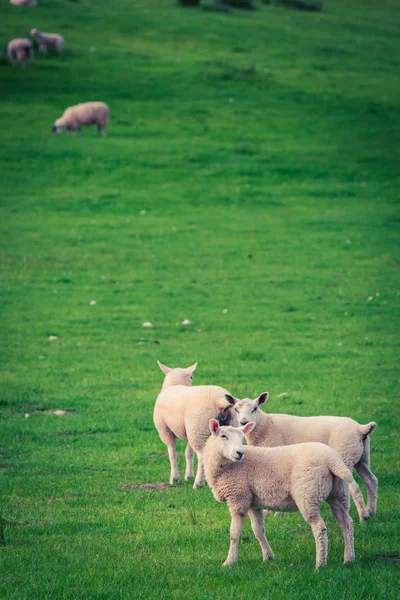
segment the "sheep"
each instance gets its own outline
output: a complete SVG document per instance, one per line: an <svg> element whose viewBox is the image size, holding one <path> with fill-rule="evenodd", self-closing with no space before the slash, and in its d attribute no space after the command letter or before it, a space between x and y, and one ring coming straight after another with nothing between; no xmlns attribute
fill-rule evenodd
<svg viewBox="0 0 400 600"><path fill-rule="evenodd" d="M37 6L37 0L10 0L10 3L15 6L24 6L33 7Z"/></svg>
<svg viewBox="0 0 400 600"><path fill-rule="evenodd" d="M301 417L283 414L266 414L258 407L266 402L269 396L268 392L263 392L257 399L253 400L248 399L236 400L235 409L238 422L243 425L250 421L255 421L256 427L245 437L249 445L256 446L271 447L308 442L323 442L338 452L349 469L354 468L366 485L368 494L368 502L366 508L358 484L353 480L350 485L350 492L356 505L360 521L366 520L376 512L378 480L370 470L370 442L369 435L376 429L376 422L371 422L362 426L351 418L329 416L307 417Z"/></svg>
<svg viewBox="0 0 400 600"><path fill-rule="evenodd" d="M7 54L13 64L17 63L24 69L26 63L31 61L33 56L33 46L31 40L24 38L18 38L12 40L8 43L7 50Z"/></svg>
<svg viewBox="0 0 400 600"><path fill-rule="evenodd" d="M45 33L35 28L30 31L31 37L39 44L39 53L47 53L48 49L53 46L60 55L63 50L64 43L64 39L61 35L53 33Z"/></svg>
<svg viewBox="0 0 400 600"><path fill-rule="evenodd" d="M216 500L220 502L227 502L231 517L230 538L230 549L223 567L237 562L239 539L248 511L253 531L260 544L264 560L274 559L274 554L265 536L263 513L264 508L290 512L298 510L312 528L316 545L316 569L326 564L328 547L326 526L320 514L320 504L325 500L329 503L332 513L338 522L344 536L344 563L353 562L355 558L352 520L349 514L350 499L347 483L353 481L352 473L346 466L338 453L327 445L316 442L270 448L243 447L243 437L249 435L256 424L252 421L241 427L220 426L217 420L211 419L209 425L211 433L204 450L205 476Z"/></svg>
<svg viewBox="0 0 400 600"><path fill-rule="evenodd" d="M186 462L185 481L193 477L193 453L197 453L198 467L193 487L197 488L203 486L205 482L204 476L203 449L210 434L208 426L209 418L219 418L221 422L228 424L231 420L230 409L233 401L227 400L226 395L231 396L224 388L215 386L199 386L191 387L193 376L197 363L185 369L176 368L172 369L164 365L158 361L158 365L165 374L163 385L155 404L153 418L155 426L163 443L167 446L171 469L170 478L170 484L173 485L179 481L179 474L177 466L176 438L188 441L185 453Z"/></svg>
<svg viewBox="0 0 400 600"><path fill-rule="evenodd" d="M103 136L107 136L106 128L108 123L110 110L106 103L100 102L88 102L72 106L66 109L61 117L56 120L52 128L53 134L59 134L63 128L69 131L80 131L82 126L98 125L97 136L101 132Z"/></svg>

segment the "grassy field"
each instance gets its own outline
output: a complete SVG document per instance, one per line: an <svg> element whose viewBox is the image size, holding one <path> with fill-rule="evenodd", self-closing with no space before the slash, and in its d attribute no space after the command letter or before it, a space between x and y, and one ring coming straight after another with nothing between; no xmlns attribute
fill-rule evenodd
<svg viewBox="0 0 400 600"><path fill-rule="evenodd" d="M325 0L322 13L307 13L259 4L257 12L235 11L228 15L177 7L174 0L40 0L37 8L18 8L0 0L0 45L35 28L64 34L67 46L64 55L35 56L34 64L23 72L0 59L2 350L0 413L0 598L18 600L48 599L220 600L397 599L399 578L399 302L400 296L398 251L400 168L399 6L397 0ZM265 410L303 415L336 414L379 424L372 438L372 467L379 480L378 514L366 524L358 525L354 505L356 564L343 567L342 533L325 508L330 550L327 569L314 573L314 536L297 514L267 520L267 534L277 559L266 565L248 522L244 528L237 567L220 569L230 543L228 507L214 501L209 487L196 491L187 483L162 491L142 489L139 484L169 481L169 461L152 423L152 408L163 378L155 360L181 367L199 361L194 384L221 384L239 398L271 392ZM51 126L68 105L90 100L106 101L112 108L108 139L97 138L91 128L78 135L51 136ZM64 417L51 414L54 409L69 411ZM143 321L151 321L154 328L142 329Z"/></svg>

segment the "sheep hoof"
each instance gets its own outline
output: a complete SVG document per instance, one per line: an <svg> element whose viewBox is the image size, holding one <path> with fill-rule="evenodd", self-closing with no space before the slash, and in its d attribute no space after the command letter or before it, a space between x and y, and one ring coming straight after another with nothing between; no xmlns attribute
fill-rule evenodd
<svg viewBox="0 0 400 600"><path fill-rule="evenodd" d="M196 482L196 480L193 486L193 490L194 489L200 488L204 486L204 482Z"/></svg>
<svg viewBox="0 0 400 600"><path fill-rule="evenodd" d="M171 478L169 483L171 484L169 485L173 485L179 483L179 477L174 477L176 478Z"/></svg>
<svg viewBox="0 0 400 600"><path fill-rule="evenodd" d="M225 567L235 564L235 561L230 561L226 560L223 564L222 567Z"/></svg>
<svg viewBox="0 0 400 600"><path fill-rule="evenodd" d="M264 562L270 561L274 560L274 554L270 555L269 555L263 558Z"/></svg>

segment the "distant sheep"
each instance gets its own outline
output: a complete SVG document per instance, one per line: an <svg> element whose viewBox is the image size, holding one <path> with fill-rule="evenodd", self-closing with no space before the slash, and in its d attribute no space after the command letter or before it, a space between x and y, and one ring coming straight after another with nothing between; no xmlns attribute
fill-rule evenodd
<svg viewBox="0 0 400 600"><path fill-rule="evenodd" d="M37 4L37 0L10 0L10 3L15 6L22 6L35 7Z"/></svg>
<svg viewBox="0 0 400 600"><path fill-rule="evenodd" d="M160 393L156 401L154 409L154 423L161 439L167 447L171 467L170 480L171 485L179 481L179 474L177 466L176 438L189 441L185 452L186 464L185 481L193 477L193 456L195 451L198 459L198 468L193 488L201 487L205 484L203 458L203 449L210 434L208 423L211 418L219 418L222 423L229 423L231 419L230 409L233 403L226 398L227 391L223 388L215 386L199 386L191 387L193 374L198 363L185 369L172 369L158 362L159 366L166 376Z"/></svg>
<svg viewBox="0 0 400 600"><path fill-rule="evenodd" d="M298 511L312 528L316 545L316 568L325 565L327 561L328 545L326 525L320 514L320 504L326 500L342 531L345 544L344 563L354 562L353 522L349 514L350 498L346 482L352 483L353 479L351 472L345 465L339 454L327 445L319 443L308 443L272 448L243 447L243 437L250 434L256 423L250 422L240 428L220 426L216 420L211 420L209 424L211 433L204 450L205 476L216 500L220 502L227 502L231 516L230 547L224 566L237 562L240 535L248 512L250 513L252 529L261 546L264 560L272 559L274 555L265 536L263 513L264 508L287 512Z"/></svg>
<svg viewBox="0 0 400 600"><path fill-rule="evenodd" d="M47 53L49 48L54 47L56 51L60 54L62 53L64 44L64 39L61 35L53 33L45 33L35 28L30 31L31 37L39 44L39 53Z"/></svg>
<svg viewBox="0 0 400 600"><path fill-rule="evenodd" d="M86 126L97 125L97 134L107 135L106 128L108 123L110 110L106 103L98 102L88 102L68 107L60 118L55 121L52 130L53 134L59 134L63 128L68 131L80 131L82 126Z"/></svg>
<svg viewBox="0 0 400 600"><path fill-rule="evenodd" d="M31 61L33 57L33 45L30 39L24 38L18 38L10 41L7 47L7 54L13 64L18 63L22 69L25 68L25 64Z"/></svg>
<svg viewBox="0 0 400 600"><path fill-rule="evenodd" d="M370 470L370 444L369 435L376 429L376 422L371 422L366 425L361 425L351 418L329 416L301 417L290 415L265 413L258 407L268 400L269 392L264 392L255 400L246 399L236 400L235 407L236 416L241 426L252 420L256 423L254 430L246 436L248 444L254 446L272 447L309 442L321 442L336 450L341 456L348 469L355 469L366 485L368 493L368 504L365 506L358 484L353 480L349 487L361 521L376 513L378 480Z"/></svg>

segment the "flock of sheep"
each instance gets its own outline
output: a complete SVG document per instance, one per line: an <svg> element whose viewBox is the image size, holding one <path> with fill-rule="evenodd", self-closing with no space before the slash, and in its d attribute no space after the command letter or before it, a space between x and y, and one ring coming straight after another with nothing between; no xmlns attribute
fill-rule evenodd
<svg viewBox="0 0 400 600"><path fill-rule="evenodd" d="M97 125L97 134L107 135L107 126L109 119L110 109L104 102L86 102L67 108L59 119L56 120L52 128L53 134L58 134L64 129L67 131L80 131L82 126ZM7 54L13 65L18 64L22 69L33 60L33 42L28 38L16 38L9 42L7 48ZM46 54L50 48L54 48L60 55L64 50L64 39L61 35L54 33L45 33L34 27L30 33L31 37L37 42L40 53ZM24 6L33 7L37 5L37 0L10 0L10 3L17 6Z"/></svg>
<svg viewBox="0 0 400 600"><path fill-rule="evenodd" d="M187 440L185 481L194 476L193 461L195 452L199 461L193 488L202 487L207 480L217 501L227 502L231 517L229 554L223 565L228 565L238 561L238 543L246 517L249 512L253 531L260 544L264 561L274 557L264 532L264 515L270 511L286 512L299 511L312 528L316 545L316 568L326 564L328 547L326 525L320 514L320 504L326 500L342 531L344 539L344 563L355 561L353 523L349 513L351 495L355 503L361 523L376 512L378 480L370 469L370 434L376 429L375 421L362 426L351 418L327 416L307 417L264 413L259 407L268 400L268 392L264 392L255 400L234 398L226 389L216 386L191 386L197 363L187 368L170 368L158 362L166 377L154 407L154 423L161 439L167 446L171 469L170 485L180 481L177 465L176 439ZM367 507L351 472L354 468L366 485L368 496ZM242 446L245 436L248 446Z"/></svg>

